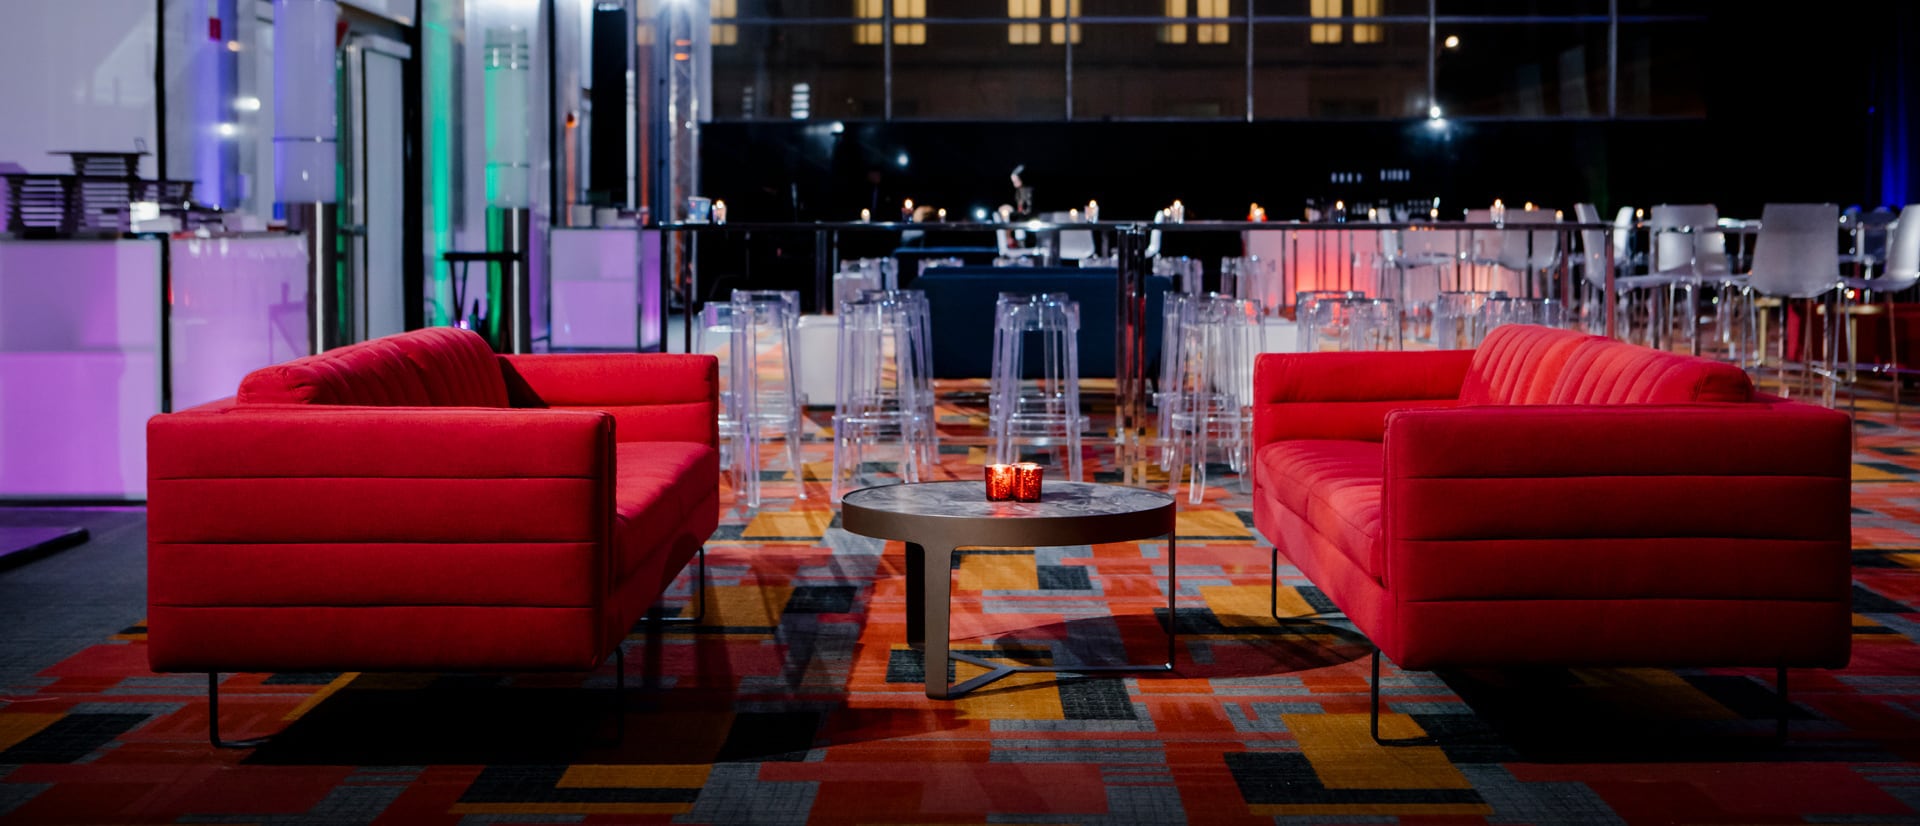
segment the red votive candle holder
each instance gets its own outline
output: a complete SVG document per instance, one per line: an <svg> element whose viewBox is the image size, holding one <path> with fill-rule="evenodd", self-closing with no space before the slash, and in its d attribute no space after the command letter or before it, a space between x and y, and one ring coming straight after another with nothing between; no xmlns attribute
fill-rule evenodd
<svg viewBox="0 0 1920 826"><path fill-rule="evenodd" d="M1015 475L1014 500L1022 502L1037 502L1041 500L1043 467L1034 463L1021 463L1013 466Z"/></svg>
<svg viewBox="0 0 1920 826"><path fill-rule="evenodd" d="M1015 498L1017 483L1015 466L1010 464L990 464L985 467L985 484L988 501L1009 501Z"/></svg>

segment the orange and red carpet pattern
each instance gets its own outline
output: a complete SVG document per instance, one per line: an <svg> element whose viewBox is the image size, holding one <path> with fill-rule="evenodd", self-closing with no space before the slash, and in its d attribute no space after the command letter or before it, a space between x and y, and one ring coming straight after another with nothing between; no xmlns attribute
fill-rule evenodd
<svg viewBox="0 0 1920 826"><path fill-rule="evenodd" d="M205 676L148 673L142 628L135 625L0 695L0 820L27 823L423 823L582 822L814 824L994 823L1097 824L1787 822L1920 822L1920 454L1920 436L1877 411L1863 415L1855 485L1856 639L1849 669L1793 673L1792 742L1772 743L1771 673L1739 670L1574 670L1432 674L1385 669L1384 736L1436 735L1438 746L1384 749L1367 737L1366 644L1339 620L1281 630L1268 616L1269 548L1250 530L1246 496L1231 476L1179 516L1181 652L1178 673L1088 680L1021 675L953 703L923 697L921 658L904 645L903 548L840 531L826 497L827 443L808 445L809 500L794 502L785 471L765 472L767 504L754 514L732 508L712 545L708 614L698 627L639 625L627 645L629 690L616 717L610 663L591 675L227 674L222 712L228 737L282 732L254 752L213 751L206 742ZM1077 655L1152 659L1161 642L1165 547L1159 541L964 553L956 566L955 636L962 650L997 650L1039 662ZM1291 568L1282 567L1281 612L1303 614L1332 607ZM949 438L939 476L977 479L983 450ZM977 410L945 408L941 427L952 437L978 436ZM1111 479L1110 452L1089 448L1093 471ZM684 605L691 576L682 578L669 602Z"/></svg>

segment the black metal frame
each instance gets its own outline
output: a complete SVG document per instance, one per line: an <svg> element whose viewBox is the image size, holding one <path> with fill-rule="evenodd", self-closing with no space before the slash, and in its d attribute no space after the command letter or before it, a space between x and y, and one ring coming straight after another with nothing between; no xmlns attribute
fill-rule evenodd
<svg viewBox="0 0 1920 826"><path fill-rule="evenodd" d="M650 619L655 622L674 625L687 624L698 624L704 621L707 604L706 594L707 576L707 559L704 544L696 551L696 572L695 595L697 610L690 616L669 617L660 615L657 610Z"/></svg>
<svg viewBox="0 0 1920 826"><path fill-rule="evenodd" d="M256 748L268 742L272 735L236 740L223 739L220 729L219 706L219 671L208 671L209 725L208 732L211 745L216 748L241 750ZM617 724L617 738L624 739L625 727L625 635L613 650L612 655L615 665L614 707ZM696 623L703 620L706 608L705 588L707 580L705 545L696 551L697 567L698 610L693 616L668 618L655 615L650 619L657 623Z"/></svg>
<svg viewBox="0 0 1920 826"><path fill-rule="evenodd" d="M1380 648L1373 646L1370 655L1369 704L1369 734L1376 744L1388 747L1427 746L1440 744L1437 738L1430 736L1382 739L1379 730L1380 704L1380 664L1382 657ZM1790 699L1787 666L1775 666L1776 722L1775 741L1784 745L1789 739L1788 719L1795 707ZM1272 550L1272 563L1270 567L1270 612L1277 623L1283 626L1293 624L1317 624L1321 618L1340 614L1313 614L1297 617L1283 617L1279 615L1277 602L1279 550L1276 545Z"/></svg>

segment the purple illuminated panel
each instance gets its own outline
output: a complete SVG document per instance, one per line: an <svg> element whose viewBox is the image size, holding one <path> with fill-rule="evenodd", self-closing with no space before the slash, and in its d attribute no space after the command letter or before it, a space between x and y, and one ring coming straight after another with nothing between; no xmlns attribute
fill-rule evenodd
<svg viewBox="0 0 1920 826"><path fill-rule="evenodd" d="M159 410L157 351L159 306L158 241L0 241L0 498L145 498L145 421Z"/></svg>
<svg viewBox="0 0 1920 826"><path fill-rule="evenodd" d="M173 409L179 410L234 395L242 378L254 369L306 355L309 344L305 270L308 258L305 239L298 235L273 234L241 237L187 238L172 240L172 317Z"/></svg>
<svg viewBox="0 0 1920 826"><path fill-rule="evenodd" d="M643 251L658 248L658 234L626 228L599 229L556 229L551 232L551 345L554 350L610 350L633 351L650 339L657 338L658 312L658 279L647 279ZM650 283L654 301L648 306L655 317L648 319L641 318L641 297Z"/></svg>

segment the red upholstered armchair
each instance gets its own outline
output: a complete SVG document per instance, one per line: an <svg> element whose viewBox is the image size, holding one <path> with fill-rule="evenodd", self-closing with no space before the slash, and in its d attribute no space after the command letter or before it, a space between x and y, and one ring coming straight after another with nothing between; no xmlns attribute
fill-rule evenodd
<svg viewBox="0 0 1920 826"><path fill-rule="evenodd" d="M695 355L497 355L473 332L436 327L379 339L256 371L245 379L236 398L153 418L149 424L149 653L155 671L206 671L217 703L217 671L591 670L608 656L716 529L719 514L715 358Z"/></svg>
<svg viewBox="0 0 1920 826"><path fill-rule="evenodd" d="M1262 533L1374 643L1376 739L1378 656L1383 652L1405 669L1536 664L1602 666L1771 666L1843 666L1850 644L1850 447L1847 415L1756 395L1745 373L1731 366L1541 327L1508 326L1495 329L1476 351L1262 355L1255 367L1255 517Z"/></svg>

